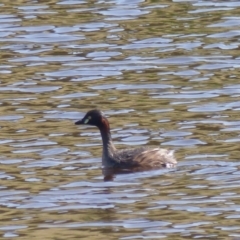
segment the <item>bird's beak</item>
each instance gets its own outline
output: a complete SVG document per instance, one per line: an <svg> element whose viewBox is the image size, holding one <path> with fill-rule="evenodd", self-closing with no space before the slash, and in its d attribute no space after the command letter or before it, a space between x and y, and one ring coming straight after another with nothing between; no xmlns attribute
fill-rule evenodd
<svg viewBox="0 0 240 240"><path fill-rule="evenodd" d="M76 122L75 121L75 125L78 125L85 124L82 118L81 120L80 120Z"/></svg>

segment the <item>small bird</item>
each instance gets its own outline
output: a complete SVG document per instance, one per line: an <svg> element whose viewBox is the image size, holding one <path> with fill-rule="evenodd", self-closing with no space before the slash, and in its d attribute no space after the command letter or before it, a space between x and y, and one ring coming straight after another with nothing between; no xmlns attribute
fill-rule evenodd
<svg viewBox="0 0 240 240"><path fill-rule="evenodd" d="M174 156L174 151L160 148L138 147L140 148L131 149L117 150L114 145L111 136L109 123L107 119L100 110L89 110L84 117L80 120L74 123L77 125L85 124L95 126L100 130L103 145L102 162L103 167L108 168L130 169L139 168L146 168L151 169L164 167L167 168L172 168L176 166L177 162Z"/></svg>

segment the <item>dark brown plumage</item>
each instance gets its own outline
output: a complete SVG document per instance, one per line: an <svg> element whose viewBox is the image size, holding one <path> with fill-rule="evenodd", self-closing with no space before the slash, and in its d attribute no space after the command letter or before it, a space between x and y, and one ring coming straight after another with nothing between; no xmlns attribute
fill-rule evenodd
<svg viewBox="0 0 240 240"><path fill-rule="evenodd" d="M85 124L92 125L98 127L101 133L102 140L103 142L103 146L102 163L104 167L111 168L129 169L130 168L151 168L166 167L168 168L176 166L177 162L174 156L174 151L160 148L156 148L140 147L139 148L122 150L118 151L113 144L111 136L109 123L106 117L105 118L101 111L97 110L90 110L84 117L84 118L76 122L77 125L81 124Z"/></svg>

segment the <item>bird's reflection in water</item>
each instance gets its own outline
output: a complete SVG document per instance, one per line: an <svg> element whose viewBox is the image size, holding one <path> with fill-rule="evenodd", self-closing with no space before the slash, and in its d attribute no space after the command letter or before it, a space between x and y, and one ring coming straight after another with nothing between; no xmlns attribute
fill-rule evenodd
<svg viewBox="0 0 240 240"><path fill-rule="evenodd" d="M135 172L134 169L125 169L109 168L103 168L102 171L104 177L104 181L113 181L115 176L115 175L122 174L126 174Z"/></svg>
<svg viewBox="0 0 240 240"><path fill-rule="evenodd" d="M136 167L134 168L123 169L115 168L102 168L102 173L104 177L104 181L113 181L116 175L123 174L129 174L133 173L149 171L154 170L167 169L169 168L163 167L154 168L152 167Z"/></svg>

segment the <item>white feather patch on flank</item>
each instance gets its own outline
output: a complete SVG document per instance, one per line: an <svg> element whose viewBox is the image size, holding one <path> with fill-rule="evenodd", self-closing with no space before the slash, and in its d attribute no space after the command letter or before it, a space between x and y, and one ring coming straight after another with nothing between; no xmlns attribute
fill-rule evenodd
<svg viewBox="0 0 240 240"><path fill-rule="evenodd" d="M175 150L168 150L168 152L170 156L174 156Z"/></svg>
<svg viewBox="0 0 240 240"><path fill-rule="evenodd" d="M174 168L175 166L175 164L171 163L166 163L166 168Z"/></svg>

